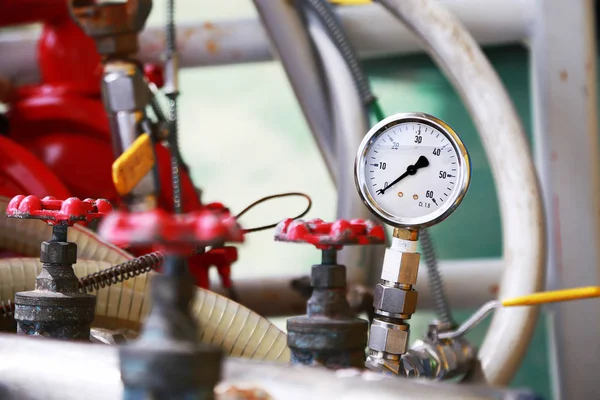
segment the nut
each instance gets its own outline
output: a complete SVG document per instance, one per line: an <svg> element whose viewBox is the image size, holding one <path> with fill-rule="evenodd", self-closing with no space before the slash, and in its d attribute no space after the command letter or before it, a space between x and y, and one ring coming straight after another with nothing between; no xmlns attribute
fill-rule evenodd
<svg viewBox="0 0 600 400"><path fill-rule="evenodd" d="M346 270L345 266L339 265L315 265L312 267L311 280L311 284L313 288L344 288L346 285Z"/></svg>
<svg viewBox="0 0 600 400"><path fill-rule="evenodd" d="M414 290L409 291L393 287L377 284L375 288L373 307L378 310L393 314L399 314L403 318L408 319L416 310L418 296L418 292Z"/></svg>
<svg viewBox="0 0 600 400"><path fill-rule="evenodd" d="M44 241L41 245L40 259L41 263L63 265L70 265L76 263L77 259L77 244L70 242L50 242Z"/></svg>
<svg viewBox="0 0 600 400"><path fill-rule="evenodd" d="M379 351L391 354L400 355L406 352L409 336L408 325L393 325L377 320L373 320L370 331L369 340L368 344L370 349L375 351Z"/></svg>
<svg viewBox="0 0 600 400"><path fill-rule="evenodd" d="M386 249L381 276L381 279L386 281L403 284L412 285L416 285L420 257L420 253L404 252L389 248Z"/></svg>
<svg viewBox="0 0 600 400"><path fill-rule="evenodd" d="M103 93L105 100L105 105L106 109L112 112L127 111L129 112L143 110L150 100L150 93L147 85L139 68L130 63L113 62L107 66L107 72L103 79Z"/></svg>

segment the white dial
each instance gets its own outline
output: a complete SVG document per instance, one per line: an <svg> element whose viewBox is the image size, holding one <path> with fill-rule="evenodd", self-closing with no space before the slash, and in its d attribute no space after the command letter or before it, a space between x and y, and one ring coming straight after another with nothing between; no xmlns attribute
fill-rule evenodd
<svg viewBox="0 0 600 400"><path fill-rule="evenodd" d="M420 114L398 114L385 119L372 128L363 140L357 155L355 170L356 184L363 201L373 212L392 226L416 228L430 226L446 218L459 204L467 191L470 179L470 165L467 151L456 133L444 122L434 117Z"/></svg>

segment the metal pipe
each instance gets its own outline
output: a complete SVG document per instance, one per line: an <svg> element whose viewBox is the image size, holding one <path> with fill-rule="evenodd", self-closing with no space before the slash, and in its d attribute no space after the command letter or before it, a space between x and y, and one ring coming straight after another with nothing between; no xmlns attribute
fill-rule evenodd
<svg viewBox="0 0 600 400"><path fill-rule="evenodd" d="M313 367L305 367L249 361L229 358L225 362L222 380L215 391L220 400L241 400L251 397L293 400L342 398L346 400L360 400L373 397L373 386L377 387L377 398L383 400L404 398L462 400L507 399L528 399L509 391L474 385L457 385L453 383L434 383L403 379L350 369L336 372ZM99 344L84 344L32 338L26 338L5 334L0 336L0 353L4 359L0 366L0 398L7 400L78 400L84 398L88 400L114 400L122 398L123 390L118 364L118 347Z"/></svg>
<svg viewBox="0 0 600 400"><path fill-rule="evenodd" d="M331 111L335 136L337 207L337 218L350 219L358 218L367 219L372 217L356 194L353 171L355 152L368 129L368 118L351 72L342 54L330 37L326 27L322 20L314 10L306 8L305 13L309 33L321 60L331 99ZM381 246L347 246L338 253L338 262L347 267L349 283L362 283L366 281L367 273L372 267L381 265L383 254Z"/></svg>
<svg viewBox="0 0 600 400"><path fill-rule="evenodd" d="M177 34L181 68L265 61L273 59L269 41L258 19L239 19L178 24ZM522 42L528 35L534 20L534 0L442 0L448 9L462 22L481 45L499 45ZM414 36L378 5L340 7L338 13L353 45L362 58L372 58L420 52L422 47ZM5 31L0 36L0 54L11 54L0 63L0 75L16 83L32 83L39 79L36 51L40 29ZM165 33L162 27L148 27L141 33L139 58L143 61L162 63L165 45Z"/></svg>
<svg viewBox="0 0 600 400"><path fill-rule="evenodd" d="M500 79L478 45L462 24L439 2L431 0L378 0L422 39L432 57L456 88L474 120L486 151L495 180L500 205L503 236L503 252L506 264L499 293L500 298L524 295L541 290L544 282L545 260L545 240L544 221L538 183L526 136L515 109ZM496 385L506 384L511 380L527 350L537 319L537 307L501 309L495 314L479 354L482 371L480 378Z"/></svg>
<svg viewBox="0 0 600 400"><path fill-rule="evenodd" d="M497 298L498 290L505 264L502 259L470 259L466 260L451 260L439 262L439 269L444 278L447 294L454 310L465 309L476 309L486 302ZM298 292L292 288L292 282L301 277L288 275L288 276L265 277L260 279L246 278L236 279L234 283L238 294L240 303L261 315L269 317L298 315L305 311L306 299ZM418 305L420 310L434 309L435 305L434 297L431 292L427 268L420 267L418 283L415 288L419 291L419 301ZM224 289L215 282L214 290L225 295Z"/></svg>
<svg viewBox="0 0 600 400"><path fill-rule="evenodd" d="M531 45L531 60L535 154L546 206L547 229L549 243L547 284L549 290L600 284L600 247L600 219L597 211L600 207L600 161L598 149L597 82L595 2L586 0L573 1L566 4L559 0L536 1L536 26ZM598 379L596 372L600 369L600 359L589 355L600 353L600 320L589 317L597 312L597 303L586 301L550 305L546 308L549 312L550 352L554 399L592 398L597 395Z"/></svg>

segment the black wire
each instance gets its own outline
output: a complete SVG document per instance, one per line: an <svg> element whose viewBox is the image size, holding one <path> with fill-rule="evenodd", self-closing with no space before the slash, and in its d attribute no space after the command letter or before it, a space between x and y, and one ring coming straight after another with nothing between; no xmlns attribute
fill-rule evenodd
<svg viewBox="0 0 600 400"><path fill-rule="evenodd" d="M283 193L264 197L253 203L248 206L235 216L236 219L238 219L251 209L256 206L264 202L272 199L295 196L304 197L308 202L306 209L300 214L292 219L296 219L301 218L307 214L310 210L312 206L312 199L306 194L299 192L291 192L287 193ZM271 224L243 230L244 233L256 232L276 227L279 223Z"/></svg>

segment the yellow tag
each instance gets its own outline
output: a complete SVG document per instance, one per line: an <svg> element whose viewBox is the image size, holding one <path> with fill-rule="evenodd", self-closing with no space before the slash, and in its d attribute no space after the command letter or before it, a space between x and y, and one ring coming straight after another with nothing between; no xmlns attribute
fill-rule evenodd
<svg viewBox="0 0 600 400"><path fill-rule="evenodd" d="M121 195L125 195L132 191L135 187L152 168L154 166L155 160L151 138L148 134L144 133L137 138L132 145L115 160L112 166L112 176L117 192Z"/></svg>

